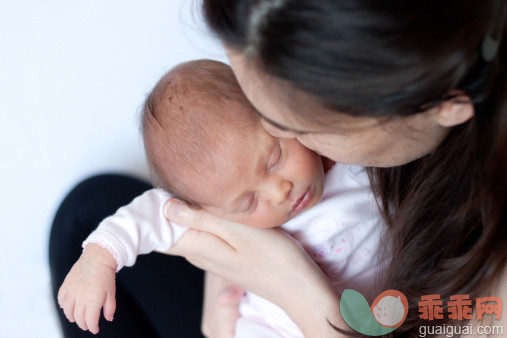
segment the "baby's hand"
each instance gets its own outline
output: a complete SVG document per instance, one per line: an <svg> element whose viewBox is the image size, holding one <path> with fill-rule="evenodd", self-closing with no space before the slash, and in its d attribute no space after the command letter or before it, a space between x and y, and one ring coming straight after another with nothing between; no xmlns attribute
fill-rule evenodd
<svg viewBox="0 0 507 338"><path fill-rule="evenodd" d="M230 338L234 337L236 322L240 316L239 309L239 303L245 291L242 288L208 272L205 272L204 293L203 310L201 326L201 330L204 336L210 338Z"/></svg>
<svg viewBox="0 0 507 338"><path fill-rule="evenodd" d="M107 320L112 321L116 306L115 299L115 273L117 265L116 261L112 254L106 249L94 243L90 243L85 248L79 259L74 265L66 277L58 293L58 302L70 322L76 322L79 327L83 330L88 330L95 334L99 332L98 321L99 321L101 308L104 307L103 313Z"/></svg>

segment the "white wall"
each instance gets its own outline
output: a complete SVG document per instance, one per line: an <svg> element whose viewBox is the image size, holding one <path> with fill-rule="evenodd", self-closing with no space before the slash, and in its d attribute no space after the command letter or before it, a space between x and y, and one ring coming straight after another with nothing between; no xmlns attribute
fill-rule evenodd
<svg viewBox="0 0 507 338"><path fill-rule="evenodd" d="M0 223L0 337L61 337L55 311L50 301L50 288L47 250L50 224L59 202L74 184L91 174L107 171L117 171L146 176L146 169L135 117L146 94L165 71L181 61L199 58L212 58L225 61L221 46L207 31L200 17L198 1L170 0L100 0L75 1L63 0L0 0Z"/></svg>

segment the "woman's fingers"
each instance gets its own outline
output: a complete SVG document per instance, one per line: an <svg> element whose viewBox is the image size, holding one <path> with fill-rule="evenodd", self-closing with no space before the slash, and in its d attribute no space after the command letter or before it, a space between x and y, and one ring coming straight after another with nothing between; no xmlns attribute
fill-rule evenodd
<svg viewBox="0 0 507 338"><path fill-rule="evenodd" d="M191 229L188 229L182 236L168 251L169 254L183 256L194 265L204 270L217 273L217 269L221 269L225 267L220 265L215 263L218 262L226 264L228 266L235 263L235 259L236 251L226 242L220 238L208 232Z"/></svg>
<svg viewBox="0 0 507 338"><path fill-rule="evenodd" d="M197 230L203 231L214 234L219 237L232 244L238 239L238 233L246 226L233 222L215 217L203 210L196 210L189 207L187 205L176 199L172 198L164 205L164 214L168 220L178 224L184 226Z"/></svg>

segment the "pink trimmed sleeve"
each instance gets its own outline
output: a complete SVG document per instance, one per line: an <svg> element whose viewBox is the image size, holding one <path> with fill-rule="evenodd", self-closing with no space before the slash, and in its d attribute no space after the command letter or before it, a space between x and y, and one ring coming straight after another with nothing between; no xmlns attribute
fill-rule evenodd
<svg viewBox="0 0 507 338"><path fill-rule="evenodd" d="M155 251L167 251L181 236L188 228L175 224L169 223L164 216L163 211L163 207L166 201L173 196L158 188L149 190L137 197L129 204L120 208L114 215L108 217L101 222L95 231L91 233L82 245L83 249L88 243L95 243L109 250L115 258L117 262L117 272L124 266L133 266L137 256Z"/></svg>

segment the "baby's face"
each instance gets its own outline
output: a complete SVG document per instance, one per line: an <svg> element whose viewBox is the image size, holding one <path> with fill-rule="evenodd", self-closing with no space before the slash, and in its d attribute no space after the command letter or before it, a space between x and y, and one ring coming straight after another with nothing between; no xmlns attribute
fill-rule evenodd
<svg viewBox="0 0 507 338"><path fill-rule="evenodd" d="M324 175L322 161L319 156L299 143L296 139L281 139L275 138L268 134L259 123L258 127L251 131L245 133L244 137L233 142L227 142L223 145L224 151L216 162L214 171L197 179L193 178L185 182L191 191L198 192L198 201L204 209L214 215L247 225L262 228L276 227L283 224L296 215L316 204L322 196Z"/></svg>

